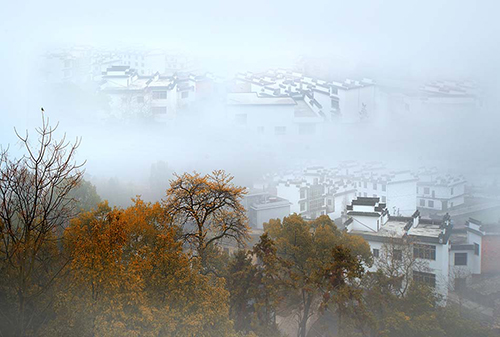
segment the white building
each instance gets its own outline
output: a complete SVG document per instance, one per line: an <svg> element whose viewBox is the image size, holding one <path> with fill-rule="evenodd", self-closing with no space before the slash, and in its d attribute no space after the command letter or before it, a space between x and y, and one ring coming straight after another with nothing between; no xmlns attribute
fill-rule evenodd
<svg viewBox="0 0 500 337"><path fill-rule="evenodd" d="M418 210L410 217L391 216L384 203L379 202L380 198L369 198L359 197L348 206L346 228L349 233L362 236L369 243L375 260L387 258L380 255L382 250L393 245L393 249L399 249L403 246L408 246L412 259L423 263L414 265L421 267L414 271L411 277L415 280L422 281L435 288L437 293L441 295L446 299L449 290L458 291L472 275L481 274L482 242L483 232L481 228L481 223L472 219L468 221L464 229L454 229L448 213L440 220L422 219ZM376 270L378 264L375 263L371 270Z"/></svg>
<svg viewBox="0 0 500 337"><path fill-rule="evenodd" d="M195 99L195 93L197 77L190 75L185 75L163 76L158 73L151 76L140 76L135 69L132 69L128 66L112 66L106 70L102 77L103 83L101 86L101 91L109 96L111 101L111 106L113 114L118 117L137 116L151 116L156 120L161 122L176 119L179 109L188 107Z"/></svg>
<svg viewBox="0 0 500 337"><path fill-rule="evenodd" d="M390 216L385 204L380 202L378 198L371 198L357 197L348 208L347 214L349 218L346 228L349 233L362 236L370 245L375 260L387 258L381 253L391 248L394 260L403 260L401 247L409 247L415 259L423 262L417 270L412 270L411 279L424 282L435 289L446 301L449 285L449 254L452 225L449 216L444 217L442 221L437 221L421 219L418 211L409 217ZM377 262L371 269L377 269Z"/></svg>
<svg viewBox="0 0 500 337"><path fill-rule="evenodd" d="M374 82L368 78L358 81L348 79L343 82L329 82L304 76L300 73L279 69L256 74L250 72L237 74L236 79L237 92L251 92L274 97L302 97L309 108L329 121L352 123L371 119L375 114L375 89Z"/></svg>
<svg viewBox="0 0 500 337"><path fill-rule="evenodd" d="M309 107L302 98L260 96L255 93L229 93L227 96L227 112L228 116L237 127L257 134L278 136L282 137L289 136L308 136L320 133L323 119L318 113L309 108Z"/></svg>
<svg viewBox="0 0 500 337"><path fill-rule="evenodd" d="M439 175L437 169L421 169L418 173L419 180L417 194L418 201L417 205L419 208L440 211L445 211L464 204L465 188L466 181L462 176Z"/></svg>
<svg viewBox="0 0 500 337"><path fill-rule="evenodd" d="M264 192L265 193L252 193L245 196L243 202L244 207L247 211L250 228L263 229L263 224L269 222L270 219L282 219L285 217L290 215L290 203L288 200L274 196Z"/></svg>
<svg viewBox="0 0 500 337"><path fill-rule="evenodd" d="M375 167L364 167L354 172L352 178L357 184L357 196L362 197L380 197L381 201L386 204L390 214L394 216L398 215L403 216L410 216L416 211L417 207L416 203L417 195L417 183L418 179L409 171L400 171L392 172L385 169L384 167L377 166Z"/></svg>

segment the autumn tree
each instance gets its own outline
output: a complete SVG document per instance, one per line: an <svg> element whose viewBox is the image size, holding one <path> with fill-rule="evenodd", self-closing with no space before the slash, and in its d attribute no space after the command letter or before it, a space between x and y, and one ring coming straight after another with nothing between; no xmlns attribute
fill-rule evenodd
<svg viewBox="0 0 500 337"><path fill-rule="evenodd" d="M27 131L24 136L16 132L25 154L20 159L11 159L8 149L0 152L0 272L2 276L0 283L0 313L1 319L0 334L22 336L34 333L46 318L50 304L49 296L55 282L62 274L68 261L60 250L59 235L76 211L74 200L70 194L81 182L83 173L81 164L75 164L75 153L80 143L78 138L74 143L68 142L64 136L59 141L55 137L57 126L52 127L42 113L42 125L36 129L37 138L32 139Z"/></svg>
<svg viewBox="0 0 500 337"><path fill-rule="evenodd" d="M208 246L215 245L222 239L231 240L240 245L244 245L248 235L247 219L244 208L241 203L242 198L246 192L245 187L234 186L232 176L220 169L204 176L198 173L178 175L171 182L164 205L168 213L176 224L182 227L184 241L192 247L197 255L202 257Z"/></svg>
<svg viewBox="0 0 500 337"><path fill-rule="evenodd" d="M294 214L282 220L272 220L264 226L271 238L276 241L277 252L287 279L287 283L290 290L287 299L287 306L292 308L298 320L298 337L305 337L309 329L310 318L319 314L325 299L337 296L337 306L339 306L341 297L339 295L341 290L345 292L349 280L362 276L362 264L371 264L371 255L367 243L358 239L352 239L346 234L338 230L334 223L327 216L323 216L313 221L306 221L298 215ZM351 250L344 248L352 246ZM351 245L350 240L354 240Z"/></svg>
<svg viewBox="0 0 500 337"><path fill-rule="evenodd" d="M57 317L45 331L45 335L124 336L211 336L231 335L233 331L228 311L228 296L222 279L215 282L206 276L201 275L199 267L183 252L182 242L177 240L177 229L169 224L170 220L158 203L152 204L136 199L133 206L126 209L110 208L105 202L94 211L82 214L72 222L65 234L65 244L72 257L66 290L59 293L56 309Z"/></svg>

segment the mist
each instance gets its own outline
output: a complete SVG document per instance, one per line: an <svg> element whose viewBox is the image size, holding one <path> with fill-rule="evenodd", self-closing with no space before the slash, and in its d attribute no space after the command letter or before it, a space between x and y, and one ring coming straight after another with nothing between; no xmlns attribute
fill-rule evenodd
<svg viewBox="0 0 500 337"><path fill-rule="evenodd" d="M223 170L234 176L234 184L247 188L250 194L261 193L290 201L292 209L285 214L301 213L300 204L286 187L299 181L309 186L308 174L327 177L331 174L357 189L348 202L343 201L343 211L301 214L310 221L327 214L341 228L350 221L346 211L355 207L356 198L376 197L381 191L361 191L361 180L378 174L379 163L388 175L410 171L417 191L409 214L399 213L399 206L387 205L391 217L409 216L418 212L427 220L450 215L456 229L472 228L476 221L500 226L500 61L500 3L496 1L434 0L406 1L388 0L360 1L190 1L87 1L83 2L22 0L4 3L0 31L2 74L0 85L0 149L8 149L11 157L22 156L23 144L15 134L24 135L26 130L32 135L45 117L58 126L55 136L82 140L74 159L85 166L84 179L96 187L97 194L112 206L130 207L136 195L151 203L164 199L175 174ZM117 75L150 84L156 74L165 81L180 81L184 75L195 85L188 102L166 118L150 111L142 115L119 108L109 87ZM426 168L434 170L433 179L463 179L465 201L438 210L421 197ZM290 126L281 134L279 117L269 117L279 109L260 110L258 100L275 99L276 105L285 106L278 98L290 100L289 105L304 104L319 120L314 127L294 135ZM84 51L92 55L92 75L83 80L73 76L53 76L58 57ZM370 90L369 98L353 98L353 119L334 114L334 87L347 92ZM158 53L187 59L179 70L145 69L143 56ZM313 100L319 99L318 81L324 81L328 98L315 108ZM210 93L197 95L197 82L210 83ZM343 176L340 172L352 164L356 168ZM252 113L267 122L252 120ZM246 104L253 105L256 110L247 110ZM261 223L252 229L264 230ZM301 85L291 90L293 81Z"/></svg>

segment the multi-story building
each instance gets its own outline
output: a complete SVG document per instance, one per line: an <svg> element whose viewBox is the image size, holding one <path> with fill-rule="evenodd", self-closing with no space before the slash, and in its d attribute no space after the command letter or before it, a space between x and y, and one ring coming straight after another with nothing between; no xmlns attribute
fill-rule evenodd
<svg viewBox="0 0 500 337"><path fill-rule="evenodd" d="M418 173L419 180L418 183L417 196L418 200L417 205L419 208L439 211L445 211L464 204L465 188L466 180L461 176L439 175L437 169L421 169Z"/></svg>
<svg viewBox="0 0 500 337"><path fill-rule="evenodd" d="M164 122L176 118L178 110L189 106L195 99L195 91L197 78L190 75L183 76L179 75L169 76L163 76L158 73L151 76L140 76L135 69L132 69L128 66L114 66L107 69L103 76L103 83L100 90L111 98L111 107L114 114L118 117L143 115L144 116L152 116L158 121Z"/></svg>
<svg viewBox="0 0 500 337"><path fill-rule="evenodd" d="M290 201L290 212L299 214L308 219L314 219L322 215L327 215L325 192L325 186L322 184L309 184L306 180L300 179L289 179L280 181L276 185L277 195Z"/></svg>
<svg viewBox="0 0 500 337"><path fill-rule="evenodd" d="M401 171L391 172L382 167L364 167L354 173L352 179L357 183L357 196L362 197L380 197L381 201L386 204L390 214L393 215L410 216L416 211L417 185L417 178L409 171Z"/></svg>
<svg viewBox="0 0 500 337"><path fill-rule="evenodd" d="M308 136L320 133L323 120L322 116L310 108L302 98L264 96L249 92L251 93L229 93L227 96L227 111L229 118L234 122L235 126L253 133L263 135L270 135L283 137L290 136Z"/></svg>
<svg viewBox="0 0 500 337"><path fill-rule="evenodd" d="M307 77L295 72L280 69L256 74L250 72L236 74L236 92L251 92L270 97L290 97L294 98L301 97L309 108L321 116L327 121L350 123L371 119L375 114L375 89L374 82L368 78L358 81L348 79L343 82L326 81Z"/></svg>
<svg viewBox="0 0 500 337"><path fill-rule="evenodd" d="M421 219L418 210L411 217L390 216L385 203L381 203L378 197L367 198L359 196L348 208L347 214L349 218L345 225L350 234L362 236L369 244L372 250L375 262L373 270L377 268L380 262L394 264L403 263L408 265L399 269L404 270L413 265L415 269L410 271L412 275L406 275L414 280L421 281L436 289L436 291L446 299L449 286L449 253L452 225L449 216L444 217L442 221L437 221ZM420 263L416 263L417 259Z"/></svg>
<svg viewBox="0 0 500 337"><path fill-rule="evenodd" d="M443 218L438 220L421 218L419 210L408 217L390 215L385 203L380 202L379 197L358 197L347 208L348 219L345 223L347 231L352 234L359 235L366 239L370 246L375 260L372 270L378 269L381 263L395 262L410 263L404 259L411 260L416 269L412 270L411 277L415 280L422 281L435 288L437 293L446 298L449 290L456 291L475 275L481 274L484 267L484 256L483 237L485 233L480 222L470 219L462 229L454 229L450 216L446 214ZM381 252L390 250L390 262ZM404 256L402 249L406 249L408 254Z"/></svg>
<svg viewBox="0 0 500 337"><path fill-rule="evenodd" d="M245 196L243 203L248 215L249 224L251 228L263 229L263 224L269 222L270 219L282 219L290 214L290 202L286 199L271 195L265 192L259 193L251 193Z"/></svg>

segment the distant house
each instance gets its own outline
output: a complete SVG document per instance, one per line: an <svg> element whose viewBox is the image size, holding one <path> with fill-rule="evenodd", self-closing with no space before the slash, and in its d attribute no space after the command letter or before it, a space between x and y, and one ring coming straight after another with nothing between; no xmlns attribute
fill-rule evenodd
<svg viewBox="0 0 500 337"><path fill-rule="evenodd" d="M291 136L305 136L318 134L323 122L322 116L315 112L306 104L302 98L280 97L262 96L255 93L229 93L227 96L227 109L228 115L236 127L261 135L282 137Z"/></svg>
<svg viewBox="0 0 500 337"><path fill-rule="evenodd" d="M299 73L282 69L278 69L260 73L237 73L235 86L238 92L251 92L270 97L287 97L294 98L301 97L306 105L314 112L321 116L327 121L346 123L353 123L370 119L375 115L375 83L369 79L359 81L347 79L343 82L326 81L305 76Z"/></svg>
<svg viewBox="0 0 500 337"><path fill-rule="evenodd" d="M465 188L466 181L462 176L439 175L436 169L422 169L418 172L419 182L418 180L417 200L418 198L417 205L420 208L441 211L445 211L464 204Z"/></svg>
<svg viewBox="0 0 500 337"><path fill-rule="evenodd" d="M263 224L269 222L270 219L282 219L285 217L290 215L290 202L286 199L271 195L267 193L252 193L245 196L243 204L247 210L250 228L263 229Z"/></svg>
<svg viewBox="0 0 500 337"><path fill-rule="evenodd" d="M201 77L188 74L177 74L170 76L166 76L156 73L150 76L142 76L138 74L137 70L133 69L128 66L113 66L105 70L102 76L102 82L100 90L111 98L111 108L115 115L119 117L139 115L151 116L156 120L160 122L166 122L176 118L179 110L187 107L195 101L196 97L195 89L197 81L201 80Z"/></svg>

